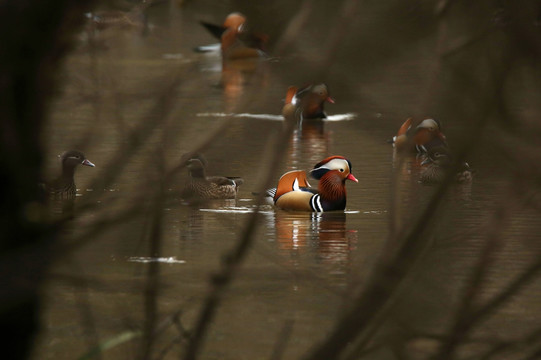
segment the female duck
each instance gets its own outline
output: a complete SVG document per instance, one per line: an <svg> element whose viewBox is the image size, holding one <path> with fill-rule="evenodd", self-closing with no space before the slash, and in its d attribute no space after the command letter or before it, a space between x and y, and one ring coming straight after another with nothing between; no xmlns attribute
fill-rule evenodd
<svg viewBox="0 0 541 360"><path fill-rule="evenodd" d="M52 199L57 200L74 200L76 195L76 186L74 180L75 169L80 165L95 167L93 163L87 159L83 152L75 150L71 150L63 153L60 157L62 165L62 173L59 177L49 184L48 189Z"/></svg>
<svg viewBox="0 0 541 360"><path fill-rule="evenodd" d="M278 207L287 210L294 210L320 212L336 210L344 210L346 205L346 189L345 184L346 180L358 181L351 172L351 162L342 156L331 156L316 164L310 172L311 176L319 181L318 190L311 188L306 178L306 173L303 171L291 171L283 175L279 180L277 188L269 190L268 194L273 197L274 204Z"/></svg>
<svg viewBox="0 0 541 360"><path fill-rule="evenodd" d="M73 211L73 208L76 195L76 187L74 179L74 175L76 168L80 165L95 167L93 163L87 159L82 151L72 150L65 152L59 156L61 160L62 168L62 172L60 176L48 184L40 184L42 191L48 195L46 195L52 206L51 210L55 213L63 213L68 214Z"/></svg>
<svg viewBox="0 0 541 360"><path fill-rule="evenodd" d="M425 159L422 163L422 165L427 165L423 169L420 176L420 182L428 184L433 184L442 182L446 177L449 171L453 167L451 154L447 147L438 146L430 149L427 154ZM463 183L471 182L472 178L472 170L467 162L463 162L455 175L454 182Z"/></svg>
<svg viewBox="0 0 541 360"><path fill-rule="evenodd" d="M187 164L190 174L190 179L186 182L180 196L185 199L191 199L195 198L202 199L234 199L238 192L239 186L243 184L243 179L238 177L206 176L205 170L206 166L206 160L200 156L189 159Z"/></svg>

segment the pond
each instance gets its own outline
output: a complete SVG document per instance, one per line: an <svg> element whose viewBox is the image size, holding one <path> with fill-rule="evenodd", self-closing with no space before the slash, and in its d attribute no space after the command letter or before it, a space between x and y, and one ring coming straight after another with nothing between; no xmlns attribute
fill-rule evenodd
<svg viewBox="0 0 541 360"><path fill-rule="evenodd" d="M484 136L467 160L475 170L473 183L451 185L427 215L426 210L440 187L420 183L418 164L414 157L400 158L388 141L408 116L441 116L450 145L466 127L463 120L454 122L451 112L424 113L438 59L432 35L413 42L415 31L386 45L382 35L349 37L340 42L344 49L328 55L327 29L309 22L301 36L302 45L273 60L238 65L223 73L220 52L198 53L192 49L215 41L198 21L221 21L235 3L195 1L180 6L172 0L149 8L149 30L142 36L140 27L114 28L91 34L83 32L62 70L62 88L53 106L47 131L48 171L53 177L58 168L56 155L73 147L82 150L97 167L77 169L76 178L78 192L76 217L64 230L44 293L42 327L34 353L34 359L71 359L83 356L100 344L107 347L101 358L110 359L141 357L141 329L154 315L153 358L178 359L187 342L180 328L192 330L229 254L243 236L257 206L256 198L272 162L275 140L283 127L281 110L288 86L327 82L336 104L325 104L329 120L298 128L284 140L285 154L271 174L274 182L288 169L308 170L328 155L346 156L359 183L347 182L347 210L322 214L290 212L261 205L247 254L223 293L200 352L201 359L240 359L301 358L330 334L338 321L356 302L379 270L378 265L405 231L426 220L429 224L419 236L417 252L398 277L405 276L372 323L368 344L351 343L353 358L386 359L424 359L436 353L455 324L468 293L473 297L472 314L500 294L533 264L540 262L539 213L514 194L513 175L506 158L494 159L497 147ZM467 340L459 348L458 355L479 358L501 344L518 343L529 348L528 335L539 327L541 284L537 275L473 326ZM189 171L177 168L183 154L201 147L208 162L208 174L244 177L237 199L188 204L177 195ZM375 8L347 31L371 30L385 8ZM320 21L330 9L325 2L314 2L313 17ZM467 293L476 269L485 269L476 291ZM506 348L505 359L522 358L519 350ZM244 11L251 15L262 9L245 4ZM328 68L322 68L319 56L330 59ZM482 254L487 254L486 267L478 266ZM288 17L276 18L276 26L285 24ZM267 30L272 20L260 15ZM515 107L513 111L534 111L527 107ZM279 13L275 3L268 15ZM389 29L391 37L401 30Z"/></svg>

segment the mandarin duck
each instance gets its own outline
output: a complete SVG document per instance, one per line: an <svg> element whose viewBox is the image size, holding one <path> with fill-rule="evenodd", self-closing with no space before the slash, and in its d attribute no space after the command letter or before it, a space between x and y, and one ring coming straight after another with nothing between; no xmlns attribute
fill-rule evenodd
<svg viewBox="0 0 541 360"><path fill-rule="evenodd" d="M420 182L428 184L440 183L444 180L453 165L453 159L448 147L440 146L431 148L427 153L425 159L421 164L426 166L421 170ZM466 183L472 181L472 170L467 162L463 162L460 166L454 178L455 182L462 183Z"/></svg>
<svg viewBox="0 0 541 360"><path fill-rule="evenodd" d="M282 109L282 114L285 119L303 120L304 119L319 119L326 118L326 115L324 111L324 102L335 103L334 99L329 94L329 90L327 85L323 83L320 84L303 86L300 90L294 86L290 86L286 94L285 103Z"/></svg>
<svg viewBox="0 0 541 360"><path fill-rule="evenodd" d="M206 176L206 172L207 162L201 155L197 155L188 160L187 165L190 175L189 179L185 184L180 196L184 199L234 199L238 192L239 188L244 182L243 178L238 177Z"/></svg>
<svg viewBox="0 0 541 360"><path fill-rule="evenodd" d="M344 210L346 205L346 188L345 184L346 180L358 181L351 172L351 162L342 156L331 156L316 164L309 174L315 179L319 180L318 189L310 188L305 171L299 170L289 171L280 177L277 188L271 189L267 191L267 196L272 197L274 205L285 210L296 210L303 211L322 212L336 210Z"/></svg>
<svg viewBox="0 0 541 360"><path fill-rule="evenodd" d="M439 121L434 119L426 119L420 122L418 125L414 126L412 118L408 118L401 126L396 136L390 141L396 149L400 151L414 151L422 153L426 152L433 147L447 147L446 137L441 130L441 125Z"/></svg>
<svg viewBox="0 0 541 360"><path fill-rule="evenodd" d="M229 60L249 58L256 58L265 56L264 46L268 39L267 35L252 32L248 29L246 17L242 13L234 12L227 16L222 26L212 24L202 21L201 24L213 35L221 41L221 47L220 45L223 60ZM195 50L201 51L205 51L206 47L200 47Z"/></svg>
<svg viewBox="0 0 541 360"><path fill-rule="evenodd" d="M76 195L76 187L74 179L75 169L80 165L95 167L93 163L87 159L85 155L81 151L71 150L59 155L61 161L62 171L60 176L48 184L40 184L43 191L47 193L48 199L50 202L54 204L54 212L70 212L73 208L74 202Z"/></svg>

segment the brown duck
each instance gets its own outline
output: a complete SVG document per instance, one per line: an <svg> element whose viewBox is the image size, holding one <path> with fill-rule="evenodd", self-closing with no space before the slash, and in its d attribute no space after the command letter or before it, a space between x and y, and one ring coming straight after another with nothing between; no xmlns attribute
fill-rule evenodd
<svg viewBox="0 0 541 360"><path fill-rule="evenodd" d="M187 166L189 170L190 176L181 193L181 197L184 199L234 199L238 193L239 187L245 181L240 177L206 176L206 168L207 164L205 159L200 156L189 159Z"/></svg>
<svg viewBox="0 0 541 360"><path fill-rule="evenodd" d="M421 170L420 180L422 183L429 184L441 183L445 178L453 165L453 160L449 148L440 146L429 149L425 159L422 163L425 167ZM460 183L464 183L471 182L473 172L468 163L463 161L454 177L455 182Z"/></svg>
<svg viewBox="0 0 541 360"><path fill-rule="evenodd" d="M74 179L75 170L80 165L95 167L95 166L92 162L88 160L83 152L75 150L69 150L60 155L62 167L62 172L60 176L48 184L43 186L46 192L47 192L49 201L54 205L55 212L65 212L73 209L73 205L76 195L76 187Z"/></svg>

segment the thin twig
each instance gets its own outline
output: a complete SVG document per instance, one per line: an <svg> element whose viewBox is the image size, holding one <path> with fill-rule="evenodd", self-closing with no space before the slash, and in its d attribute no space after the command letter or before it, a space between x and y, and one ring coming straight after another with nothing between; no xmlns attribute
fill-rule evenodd
<svg viewBox="0 0 541 360"><path fill-rule="evenodd" d="M225 255L221 270L212 277L210 293L206 298L193 331L193 335L188 344L184 357L185 360L192 360L196 358L198 354L208 328L212 322L225 290L226 290L236 274L246 255L253 242L253 235L257 227L259 216L259 207L264 204L265 189L270 188L273 183L273 175L279 168L282 158L286 151L288 140L294 129L294 122L286 122L284 127L273 142L274 154L270 166L265 166L261 171L265 174L263 183L259 188L258 194L255 205L256 209L250 216L245 225L240 238L234 248Z"/></svg>

